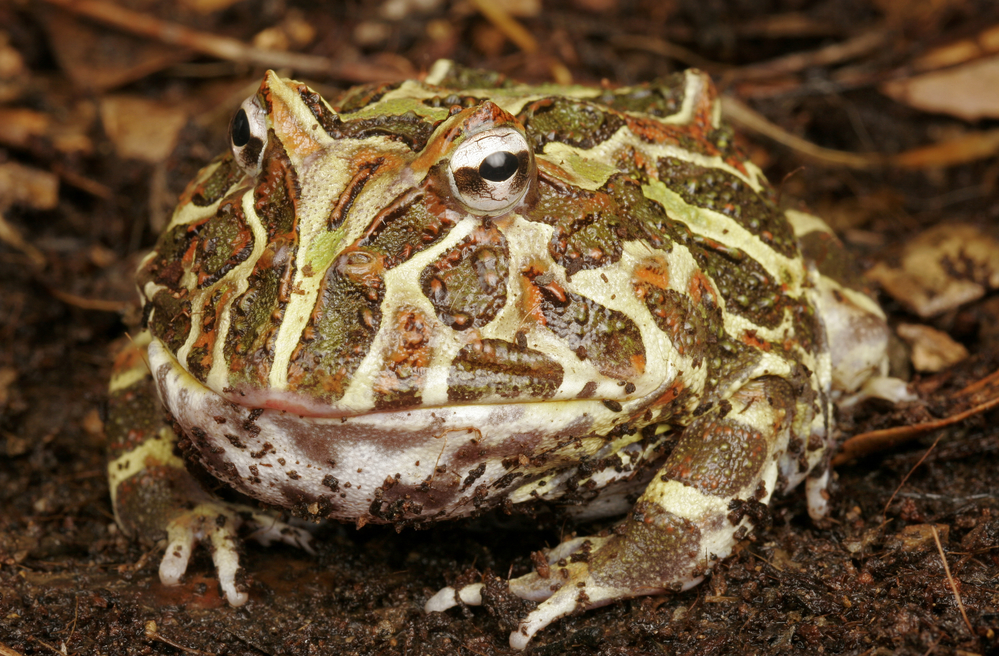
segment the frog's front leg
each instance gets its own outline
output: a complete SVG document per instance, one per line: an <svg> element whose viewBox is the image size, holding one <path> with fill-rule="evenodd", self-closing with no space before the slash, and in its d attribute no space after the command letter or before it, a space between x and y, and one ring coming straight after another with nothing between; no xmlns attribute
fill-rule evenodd
<svg viewBox="0 0 999 656"><path fill-rule="evenodd" d="M109 409L107 426L109 459L108 476L116 522L126 534L154 541L167 538L167 547L159 568L160 579L166 585L177 585L185 572L195 543L208 540L223 593L230 604L237 606L246 602L248 597L237 581L239 566L239 528L247 526L254 530L250 537L266 545L273 541L281 541L308 549L310 535L301 529L290 526L270 515L247 506L222 501L208 494L188 471L178 452L176 432L166 423L144 355L150 336L144 331L117 357L109 390Z"/></svg>
<svg viewBox="0 0 999 656"><path fill-rule="evenodd" d="M776 377L767 377L748 382L727 401L722 401L687 425L668 459L629 514L610 537L578 538L561 545L549 553L550 570L545 577L536 572L509 582L510 590L517 596L543 602L523 620L510 638L511 647L522 650L536 632L562 616L632 597L684 590L700 582L715 560L728 556L737 540L751 528L749 518L733 509L737 500L768 502L778 478L781 456L786 450L796 405L790 384ZM468 604L480 603L481 584L455 591L447 587L427 602L427 610L441 610L457 603L456 596Z"/></svg>

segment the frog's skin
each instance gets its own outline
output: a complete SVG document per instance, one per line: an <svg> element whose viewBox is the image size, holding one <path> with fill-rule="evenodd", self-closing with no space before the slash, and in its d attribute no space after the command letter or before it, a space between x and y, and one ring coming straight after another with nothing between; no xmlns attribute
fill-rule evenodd
<svg viewBox="0 0 999 656"><path fill-rule="evenodd" d="M305 85L268 73L257 93L243 103L230 128L231 151L207 166L183 193L171 223L137 273L146 327L119 358L111 385L109 477L117 520L127 533L168 542L159 575L168 584L180 580L195 542L210 541L224 594L236 606L248 597L238 584L238 527L257 528L256 538L308 545L308 534L261 511L214 499L187 470L187 460L247 496L307 518L418 526L526 503L572 507L579 518L628 513L610 535L573 539L549 552L550 568L509 582L512 593L540 602L510 638L517 649L555 618L622 599L694 586L751 528L752 508L805 480L810 514L825 515L832 403L885 373L887 330L880 308L843 272L841 247L823 222L805 213L779 210L771 186L735 146L707 76L691 70L654 85L618 89L517 85L438 61L423 81L355 89L329 104ZM480 601L480 584L455 591L447 587L426 603L429 612Z"/></svg>

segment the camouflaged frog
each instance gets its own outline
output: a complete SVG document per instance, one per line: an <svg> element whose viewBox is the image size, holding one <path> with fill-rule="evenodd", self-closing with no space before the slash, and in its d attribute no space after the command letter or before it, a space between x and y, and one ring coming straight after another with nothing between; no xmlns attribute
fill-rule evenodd
<svg viewBox="0 0 999 656"><path fill-rule="evenodd" d="M516 649L556 618L623 599L692 587L752 529L750 508L805 481L811 516L826 514L833 403L885 375L887 330L882 311L844 271L841 246L819 218L780 208L760 171L735 146L708 77L691 70L655 84L620 89L511 83L498 76L438 62L422 81L355 88L330 104L306 85L269 73L231 119L229 151L206 167L183 193L171 222L137 272L145 328L118 359L111 387L109 480L118 524L129 534L168 542L159 573L164 584L178 583L197 541L209 541L223 592L233 606L246 602L248 592L238 583L237 529L256 528L255 538L308 546L309 535L263 511L216 499L185 468L189 460L242 494L305 518L417 526L525 504L567 507L577 519L626 515L609 535L571 539L548 552L549 567L508 582L512 593L539 602L510 637ZM443 590L427 602L428 612L481 602L481 584Z"/></svg>

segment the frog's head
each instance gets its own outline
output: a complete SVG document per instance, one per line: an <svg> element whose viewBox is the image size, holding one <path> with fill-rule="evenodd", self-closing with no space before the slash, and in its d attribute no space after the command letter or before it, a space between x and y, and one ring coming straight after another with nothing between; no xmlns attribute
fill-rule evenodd
<svg viewBox="0 0 999 656"><path fill-rule="evenodd" d="M460 93L416 81L353 90L331 105L309 87L268 73L258 90L236 109L229 128L229 152L208 166L185 191L171 223L138 276L152 333L184 369L213 391L240 404L321 416L466 403L515 403L582 398L618 402L663 385L668 369L645 376L646 349L639 325L626 313L572 290L570 277L592 272L603 296L625 302L605 281L613 274L629 290L631 270L614 273L605 268L621 258L625 212L610 194L593 190L603 183L615 192L638 190L607 182L616 167L591 161L567 145L541 162L538 155L557 128L575 136L595 109L567 110L565 96L550 102L551 90L529 87ZM585 244L552 225L573 216L591 217L577 229ZM547 182L545 202L538 202L542 175Z"/></svg>

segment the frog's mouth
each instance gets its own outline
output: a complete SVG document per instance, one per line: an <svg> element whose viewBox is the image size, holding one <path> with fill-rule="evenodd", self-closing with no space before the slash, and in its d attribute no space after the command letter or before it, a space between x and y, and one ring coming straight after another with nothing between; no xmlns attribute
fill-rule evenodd
<svg viewBox="0 0 999 656"><path fill-rule="evenodd" d="M611 439L606 436L621 422L621 415L597 399L537 403L475 404L358 413L333 417L306 416L281 408L253 407L234 402L214 392L187 372L156 339L149 347L150 366L161 399L194 448L192 453L212 474L242 492L270 504L297 509L301 514L366 522L419 522L466 515L508 498L515 502L558 496L563 487L555 482L572 476L577 464L641 439L641 430Z"/></svg>

